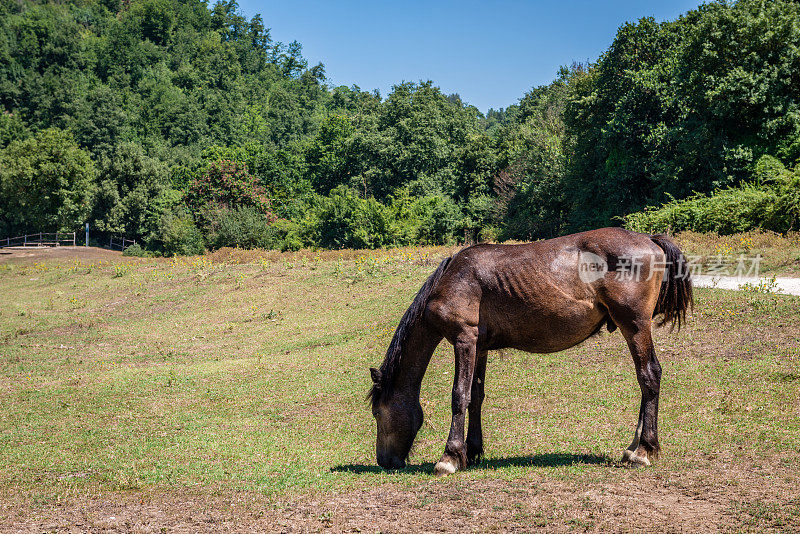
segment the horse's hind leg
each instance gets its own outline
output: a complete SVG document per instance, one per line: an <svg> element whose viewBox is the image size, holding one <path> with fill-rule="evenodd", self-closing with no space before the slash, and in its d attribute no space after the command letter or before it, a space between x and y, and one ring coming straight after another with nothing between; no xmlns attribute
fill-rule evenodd
<svg viewBox="0 0 800 534"><path fill-rule="evenodd" d="M634 321L628 325L623 323L620 327L630 349L636 368L637 378L642 394L638 423L632 443L624 452L622 460L638 465L650 465L650 460L657 458L660 449L657 428L658 404L661 374L661 367L655 354L651 331L651 320L647 319Z"/></svg>
<svg viewBox="0 0 800 534"><path fill-rule="evenodd" d="M484 385L487 360L487 351L478 351L476 359L475 370L472 383L470 402L468 406L468 426L466 446L467 446L467 461L468 465L477 465L480 461L483 454L483 439L481 421L481 407L485 396L484 391Z"/></svg>
<svg viewBox="0 0 800 534"><path fill-rule="evenodd" d="M455 374L452 395L452 418L451 427L444 454L435 466L434 471L437 476L446 475L467 467L467 451L464 433L466 411L470 401L473 377L476 358L477 328L469 328L458 334L454 341L455 359Z"/></svg>

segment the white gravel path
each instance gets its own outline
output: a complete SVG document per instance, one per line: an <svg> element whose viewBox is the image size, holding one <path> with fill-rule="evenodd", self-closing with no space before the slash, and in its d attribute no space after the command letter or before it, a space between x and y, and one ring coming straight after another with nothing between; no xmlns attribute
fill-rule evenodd
<svg viewBox="0 0 800 534"><path fill-rule="evenodd" d="M772 278L768 277L743 277L721 276L697 275L692 277L693 284L698 287L708 287L724 289L740 290L742 285L747 284L757 285L762 282L768 287L771 283ZM775 288L772 290L776 293L796 295L800 295L800 278L775 278Z"/></svg>

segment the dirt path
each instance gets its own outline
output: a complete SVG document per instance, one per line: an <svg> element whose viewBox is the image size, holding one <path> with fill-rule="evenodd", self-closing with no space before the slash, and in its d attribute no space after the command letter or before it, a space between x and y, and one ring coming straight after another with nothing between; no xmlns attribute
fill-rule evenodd
<svg viewBox="0 0 800 534"><path fill-rule="evenodd" d="M42 506L0 506L0 532L135 532L139 533L242 532L470 532L718 532L738 531L769 532L796 532L800 527L797 504L790 496L796 478L780 470L766 474L742 470L728 464L728 469L661 473L654 470L626 471L612 468L609 475L597 474L599 481L576 478L554 480L544 474L530 473L512 481L492 477L480 480L434 480L411 486L390 483L332 494L317 494L274 500L260 494L227 492L211 495L182 490L154 493L110 493L101 497L70 500Z"/></svg>
<svg viewBox="0 0 800 534"><path fill-rule="evenodd" d="M34 261L61 260L65 259L72 260L91 261L102 260L107 261L114 260L118 260L122 258L121 252L95 247L73 246L62 246L58 247L8 247L0 248L0 262L21 262Z"/></svg>
<svg viewBox="0 0 800 534"><path fill-rule="evenodd" d="M743 286L747 284L763 288L763 290L777 293L793 295L800 295L800 278L775 278L773 283L773 278L763 277L744 277L722 276L698 275L693 277L694 285L698 287L704 287L737 290L742 290Z"/></svg>

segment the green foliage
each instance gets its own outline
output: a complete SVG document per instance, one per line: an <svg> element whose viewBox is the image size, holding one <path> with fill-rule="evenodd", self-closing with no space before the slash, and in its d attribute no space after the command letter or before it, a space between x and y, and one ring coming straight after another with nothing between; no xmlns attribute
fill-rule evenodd
<svg viewBox="0 0 800 534"><path fill-rule="evenodd" d="M283 251L295 251L299 250L305 246L303 235L303 228L296 222L285 219L279 219L272 223L270 228L274 236L274 247Z"/></svg>
<svg viewBox="0 0 800 534"><path fill-rule="evenodd" d="M203 151L198 169L192 169L187 173L195 177L185 181L186 186L205 172L212 165L224 160L233 161L245 166L248 173L252 175L254 184L263 189L263 194L270 200L271 208L278 217L294 216L292 203L309 195L312 188L304 174L305 162L300 146L292 145L284 149L275 150L268 146L252 142L243 145L234 147L210 146Z"/></svg>
<svg viewBox="0 0 800 534"><path fill-rule="evenodd" d="M161 221L160 233L158 237L163 252L165 256L184 255L192 255L204 253L205 248L202 234L195 224L192 218L186 213L182 213L179 211L166 211Z"/></svg>
<svg viewBox="0 0 800 534"><path fill-rule="evenodd" d="M190 184L187 197L190 206L196 210L200 210L210 207L214 208L218 206L226 208L249 207L267 217L272 218L270 201L266 191L248 171L247 166L238 162L229 160L221 160L210 163L200 177Z"/></svg>
<svg viewBox="0 0 800 534"><path fill-rule="evenodd" d="M98 178L99 184L93 200L92 226L102 232L107 232L150 241L157 235L161 217L165 209L169 209L179 204L181 200L181 194L170 188L169 167L161 161L148 157L139 145L132 143L124 143L115 147L113 152L101 159L101 167Z"/></svg>
<svg viewBox="0 0 800 534"><path fill-rule="evenodd" d="M0 110L0 149L4 148L13 141L23 139L28 136L27 128L18 114L10 113L6 111Z"/></svg>
<svg viewBox="0 0 800 534"><path fill-rule="evenodd" d="M333 115L323 121L315 138L306 153L306 161L308 168L308 173L315 190L322 194L328 194L331 190L340 185L348 185L354 169L354 150L352 138L355 132L352 122L348 117L340 115Z"/></svg>
<svg viewBox="0 0 800 534"><path fill-rule="evenodd" d="M151 257L155 254L145 249L138 243L132 245L125 248L122 252L122 256L139 257Z"/></svg>
<svg viewBox="0 0 800 534"><path fill-rule="evenodd" d="M28 139L14 141L0 153L0 230L6 234L39 231L71 231L80 226L87 220L96 172L95 167L87 152L79 148L70 134L54 127L40 132Z"/></svg>
<svg viewBox="0 0 800 534"><path fill-rule="evenodd" d="M578 66L571 71L563 71L560 79L550 86L538 88L526 95L520 103L519 111L515 116L522 122L509 131L503 133L507 164L495 177L496 215L503 223L499 236L504 239L528 239L552 237L563 233L566 225L565 172L566 163L565 146L568 142L565 136L563 117L570 77L577 76L582 72Z"/></svg>
<svg viewBox="0 0 800 534"><path fill-rule="evenodd" d="M625 226L632 230L647 233L656 233L670 231L694 230L700 232L716 232L722 234L742 232L756 228L772 229L770 222L774 219L777 202L777 196L774 191L749 185L735 188L727 188L710 195L698 194L682 200L674 200L657 209L650 209L630 214L624 218Z"/></svg>
<svg viewBox="0 0 800 534"><path fill-rule="evenodd" d="M649 233L690 230L700 232L715 232L719 234L728 234L748 231L756 228L781 232L800 228L800 165L791 173L776 159L769 156L763 156L756 165L756 176L760 185L747 184L734 188L727 188L709 195L697 194L684 200L674 200L656 209L649 209L627 215L624 219L625 226L632 230Z"/></svg>
<svg viewBox="0 0 800 534"><path fill-rule="evenodd" d="M418 228L418 241L424 244L450 244L458 242L463 237L464 221L463 214L454 201L444 195L426 197L421 200L423 211L421 223Z"/></svg>
<svg viewBox="0 0 800 534"><path fill-rule="evenodd" d="M362 199L347 187L339 186L331 192L330 196L321 200L313 226L313 232L315 244L322 247L335 249L348 248L377 248L398 244L391 222L390 212L386 207L373 198Z"/></svg>
<svg viewBox="0 0 800 534"><path fill-rule="evenodd" d="M795 74L800 64L800 7L796 2L741 0L735 3L717 2L706 4L673 22L658 23L650 18L622 26L609 50L588 71L575 80L565 115L569 135L574 143L574 155L566 174L567 190L572 200L570 227L577 228L606 224L615 217L662 202L671 195L678 199L747 182L760 155L771 154L792 165L798 157L798 134L800 130L800 91Z"/></svg>
<svg viewBox="0 0 800 534"><path fill-rule="evenodd" d="M536 239L624 221L634 228L708 228L723 232L763 226L780 231L798 227L798 177L794 169L800 157L800 5L790 0L719 2L704 5L669 23L647 18L620 26L609 49L594 63L561 68L553 83L530 90L515 105L483 115L455 94L445 94L430 81L399 83L386 97L354 87L329 87L323 65L308 66L299 43L274 43L262 17L243 17L235 0L206 3L187 0L87 0L59 3L24 0L0 3L0 187L0 233L75 229L88 220L98 231L135 237L148 249L182 254L220 246L307 247L372 247L503 239Z"/></svg>
<svg viewBox="0 0 800 534"><path fill-rule="evenodd" d="M254 208L245 206L241 206L233 209L227 208L217 208L214 212L210 221L211 227L208 233L208 243L211 248L229 247L250 248L283 248L279 232L272 228L269 218Z"/></svg>

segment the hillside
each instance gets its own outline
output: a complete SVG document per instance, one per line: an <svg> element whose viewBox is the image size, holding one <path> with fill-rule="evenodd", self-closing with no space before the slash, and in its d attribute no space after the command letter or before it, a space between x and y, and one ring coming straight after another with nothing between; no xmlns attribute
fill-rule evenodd
<svg viewBox="0 0 800 534"><path fill-rule="evenodd" d="M593 62L562 68L551 84L534 88L507 108L482 114L455 94L445 95L430 81L398 83L388 95L327 84L324 65L308 66L299 43L273 42L267 20L242 16L234 0L208 4L201 0L71 0L64 2L3 0L0 4L0 237L34 231L73 231L88 221L98 238L124 233L158 254L182 254L228 246L286 249L396 246L501 239L533 239L609 224L643 208L756 181L756 165L765 156L792 171L800 158L800 8L796 2L749 0L704 5L663 24L647 18L621 25L609 49ZM796 217L767 226L779 232L797 228Z"/></svg>

